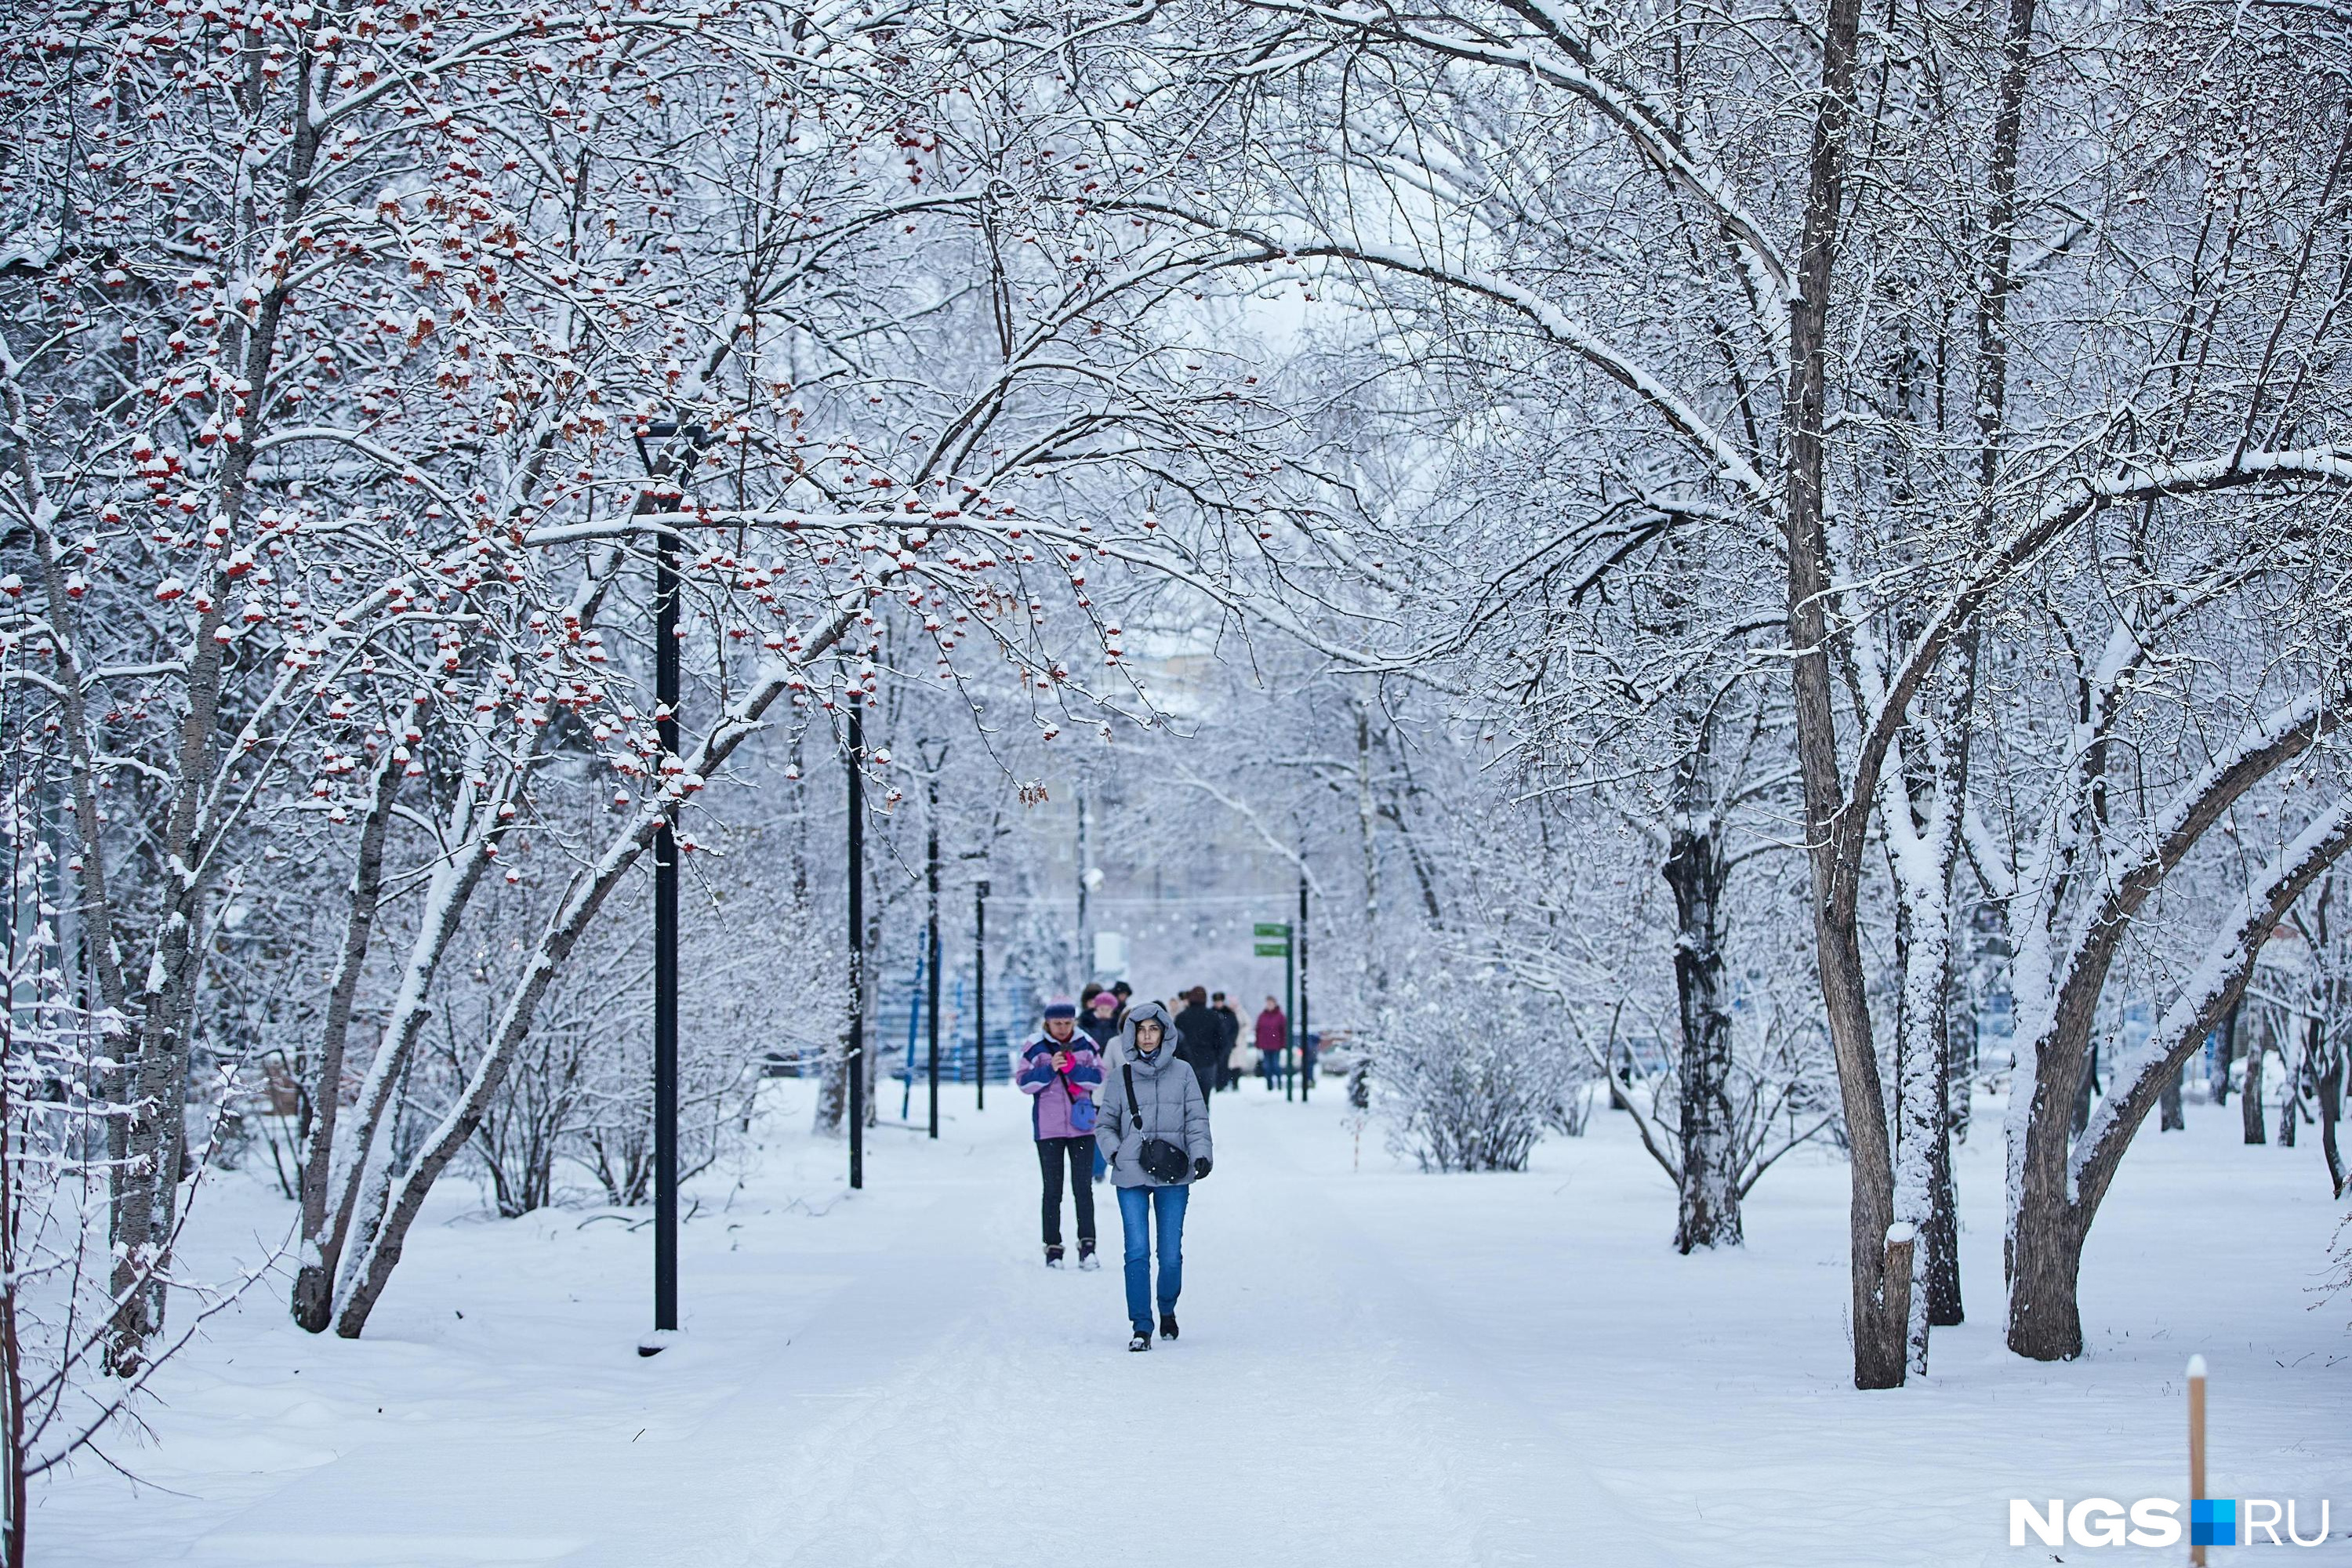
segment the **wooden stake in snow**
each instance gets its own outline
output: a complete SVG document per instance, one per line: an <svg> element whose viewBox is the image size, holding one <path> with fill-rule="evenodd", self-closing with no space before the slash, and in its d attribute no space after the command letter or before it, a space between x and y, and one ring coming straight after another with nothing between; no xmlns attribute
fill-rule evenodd
<svg viewBox="0 0 2352 1568"><path fill-rule="evenodd" d="M2206 1412L2207 1368L2205 1359L2200 1354L2192 1356L2187 1367L2189 1482L2192 1514L2195 1500L2206 1496ZM2207 1563L2206 1545L2195 1542L2195 1530L2191 1526L2190 1564L2202 1565Z"/></svg>

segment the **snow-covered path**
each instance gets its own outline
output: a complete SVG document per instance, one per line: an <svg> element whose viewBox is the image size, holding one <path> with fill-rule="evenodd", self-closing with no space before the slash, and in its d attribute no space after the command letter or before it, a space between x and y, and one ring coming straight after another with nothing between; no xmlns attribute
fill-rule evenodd
<svg viewBox="0 0 2352 1568"><path fill-rule="evenodd" d="M1603 1540L1614 1563L1671 1562L1616 1505L1554 1423L1520 1395L1516 1353L1414 1289L1402 1262L1347 1216L1289 1146L1299 1110L1248 1093L1220 1102L1221 1171L1198 1191L1188 1229L1185 1339L1139 1357L1125 1352L1115 1208L1105 1187L1100 1218L1113 1264L1096 1273L1045 1270L1034 1245L1034 1162L1003 1119L959 1116L942 1150L910 1149L906 1132L881 1129L872 1190L830 1217L854 1249L769 1252L758 1272L802 1282L764 1331L689 1330L687 1344L641 1369L646 1380L731 1387L717 1407L662 1423L626 1408L556 1431L368 1444L213 1529L193 1555L219 1562L1033 1564L1045 1546L1099 1537L1123 1503L1193 1562L1495 1563L1551 1562Z"/></svg>
<svg viewBox="0 0 2352 1568"><path fill-rule="evenodd" d="M1218 1172L1194 1194L1180 1343L1127 1354L1118 1272L1049 1272L1037 1261L1034 1162L1014 1096L975 1116L962 1089L939 1144L896 1126L874 1133L868 1190L845 1198L828 1146L785 1131L737 1189L708 1178L684 1246L688 1334L651 1362L631 1353L643 1312L646 1242L613 1216L561 1212L488 1224L457 1212L424 1231L364 1342L309 1340L257 1294L170 1378L156 1447L120 1456L158 1486L127 1507L121 1480L87 1466L44 1500L37 1524L59 1561L98 1568L167 1562L331 1564L1028 1564L1132 1544L1139 1561L1223 1564L1978 1563L2039 1560L2006 1547L2007 1497L2178 1494L2178 1366L2192 1348L2217 1357L2216 1442L2239 1490L2318 1497L2343 1476L2340 1417L2352 1371L2340 1321L2305 1312L2296 1287L2331 1223L2323 1194L2287 1152L2230 1147L2222 1114L2193 1107L2193 1135L2136 1152L2087 1272L2092 1357L2069 1368L2033 1367L2000 1352L1994 1326L1998 1178L1990 1138L1965 1152L1973 1324L1938 1333L1937 1375L1902 1394L1858 1395L1844 1382L1842 1166L1794 1162L1757 1194L1745 1253L1682 1259L1664 1247L1672 1195L1615 1122L1544 1147L1525 1176L1430 1177L1399 1167L1372 1140L1358 1160L1337 1104L1290 1107L1254 1088L1217 1100ZM2183 1289L2164 1245L2202 1202L2263 1225ZM277 1199L226 1188L212 1235L273 1223ZM2296 1560L2352 1561L2348 1540ZM1118 1219L1105 1191L1104 1244L1116 1256Z"/></svg>

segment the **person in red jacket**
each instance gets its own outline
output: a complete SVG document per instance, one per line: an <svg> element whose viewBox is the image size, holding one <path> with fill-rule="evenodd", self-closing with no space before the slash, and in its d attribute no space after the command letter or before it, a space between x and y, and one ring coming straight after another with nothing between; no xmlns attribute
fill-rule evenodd
<svg viewBox="0 0 2352 1568"><path fill-rule="evenodd" d="M1276 998L1269 995L1255 1021L1255 1038L1260 1055L1259 1067L1270 1091L1278 1091L1281 1086L1281 1057L1288 1037L1287 1019Z"/></svg>

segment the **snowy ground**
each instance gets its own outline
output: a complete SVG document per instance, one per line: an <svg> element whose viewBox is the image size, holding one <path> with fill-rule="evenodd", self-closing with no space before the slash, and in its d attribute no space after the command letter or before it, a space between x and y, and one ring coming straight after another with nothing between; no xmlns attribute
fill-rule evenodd
<svg viewBox="0 0 2352 1568"><path fill-rule="evenodd" d="M2292 1563L2352 1562L2352 1302L2311 1296L2335 1221L2314 1150L2240 1147L2236 1110L2191 1106L2189 1134L2142 1134L2094 1236L2084 1286L2090 1354L2059 1368L2019 1362L1999 1345L1998 1124L1984 1120L1962 1160L1969 1326L1937 1332L1933 1376L1900 1393L1853 1393L1843 1321L1843 1170L1826 1159L1777 1168L1751 1200L1745 1251L1685 1259L1669 1250L1673 1195L1616 1120L1543 1146L1526 1175L1436 1178L1399 1166L1369 1133L1359 1170L1336 1097L1302 1110L1252 1089L1217 1102L1218 1168L1192 1209L1181 1343L1128 1355L1118 1273L1048 1273L1035 1247L1035 1167L1018 1097L1000 1090L983 1118L959 1089L940 1142L890 1126L871 1136L868 1190L850 1198L787 1083L757 1173L739 1186L706 1180L684 1241L685 1342L653 1361L632 1352L647 1315L648 1237L593 1210L485 1221L456 1184L418 1233L364 1342L306 1337L257 1292L165 1377L150 1441L114 1450L142 1485L88 1463L38 1496L33 1560L83 1568L163 1563L733 1565L1331 1564L1969 1564L2137 1559L2148 1553L2007 1546L2009 1498L2183 1496L2181 1365L2196 1351L2213 1363L2214 1492L2333 1501L2335 1538ZM238 1176L208 1193L202 1245L215 1255L285 1231L286 1205Z"/></svg>

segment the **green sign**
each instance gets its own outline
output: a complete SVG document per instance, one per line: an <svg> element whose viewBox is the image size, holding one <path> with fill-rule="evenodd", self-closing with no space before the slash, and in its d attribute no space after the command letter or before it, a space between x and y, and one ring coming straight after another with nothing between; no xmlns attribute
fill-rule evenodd
<svg viewBox="0 0 2352 1568"><path fill-rule="evenodd" d="M1287 940L1291 933L1290 925L1284 923L1258 922L1254 927L1254 937L1260 939L1277 938Z"/></svg>
<svg viewBox="0 0 2352 1568"><path fill-rule="evenodd" d="M1287 942L1260 942L1255 944L1255 955L1261 957L1287 957L1291 952Z"/></svg>

